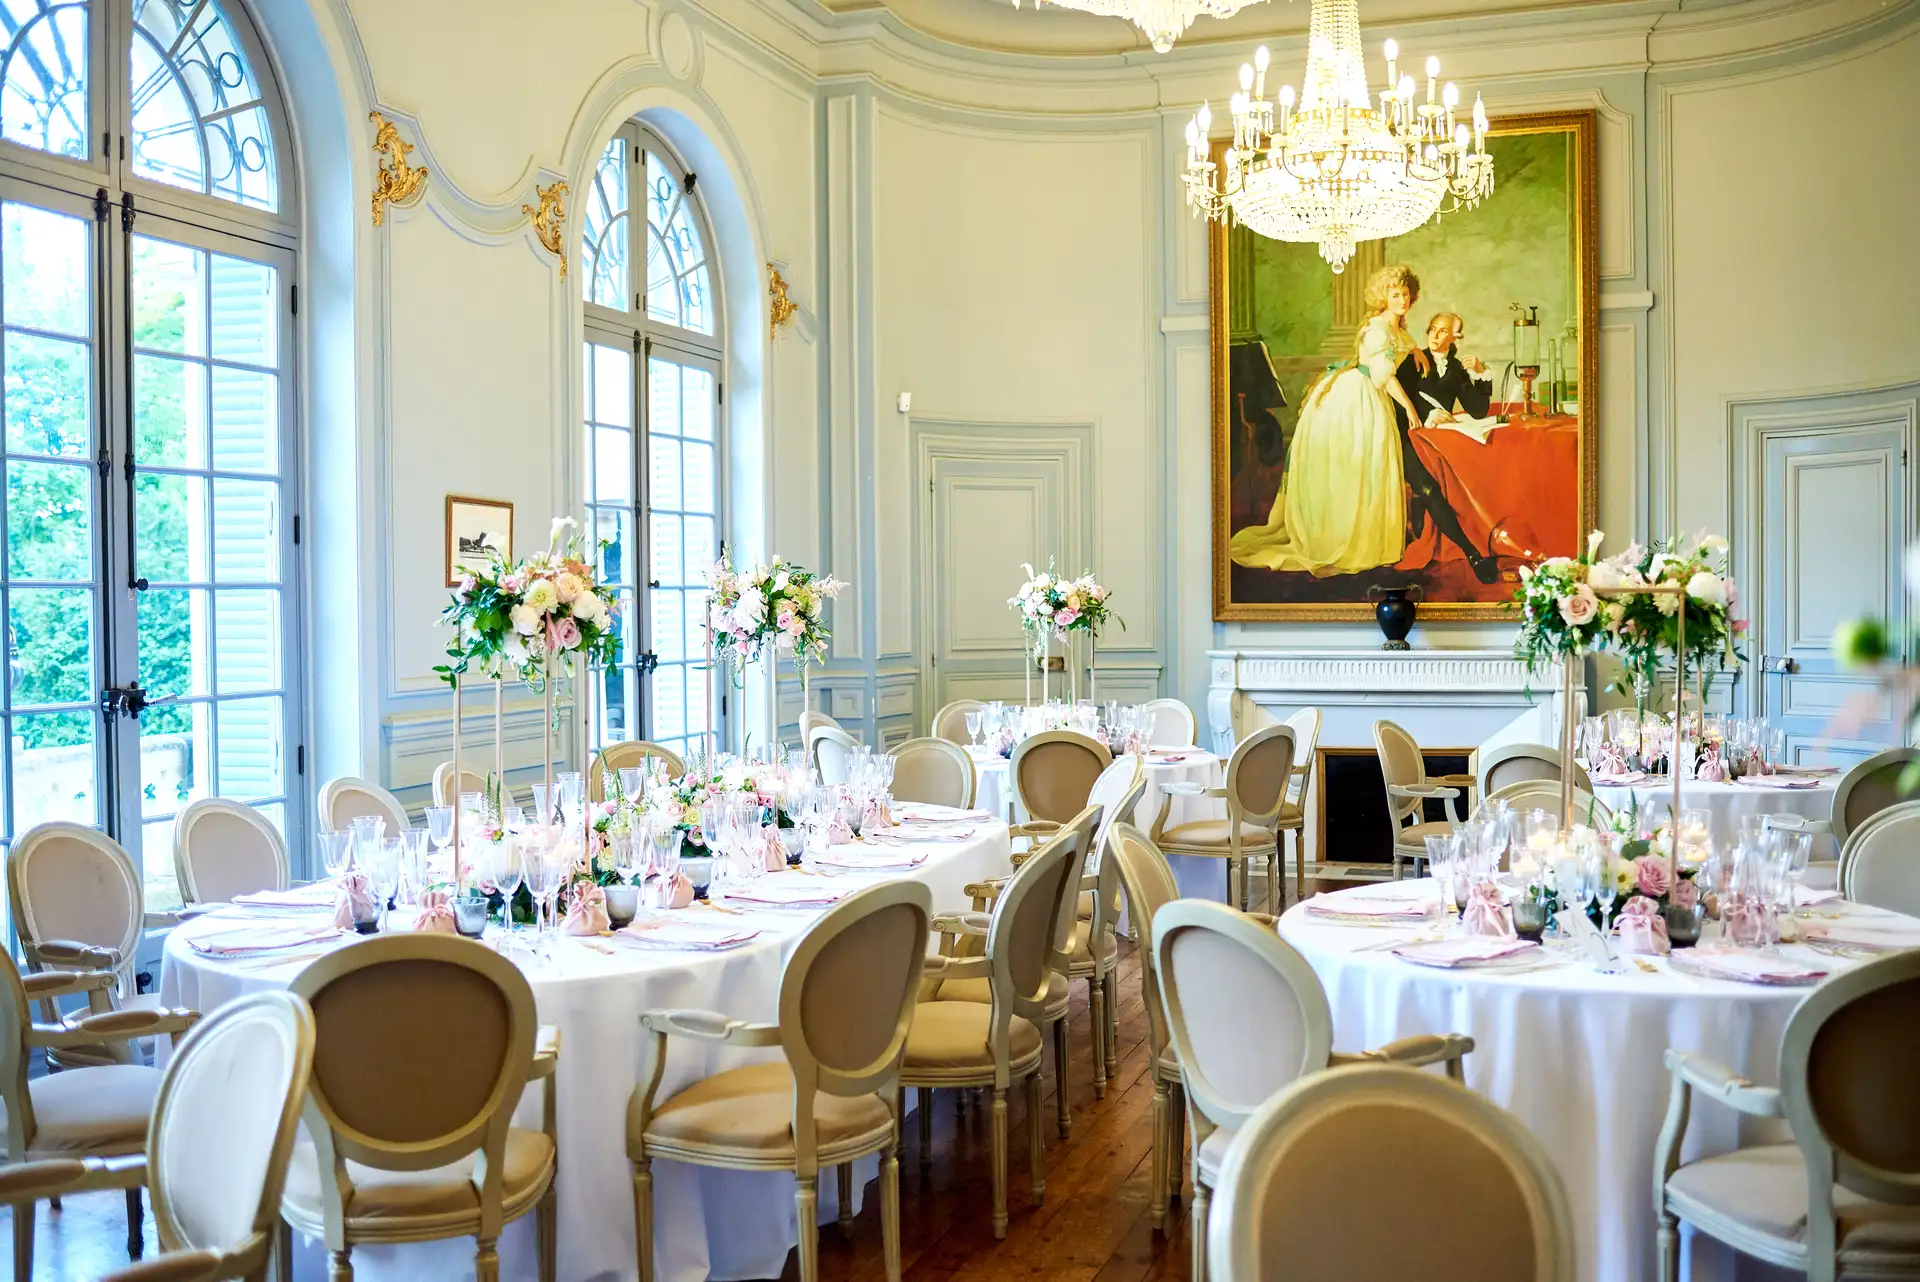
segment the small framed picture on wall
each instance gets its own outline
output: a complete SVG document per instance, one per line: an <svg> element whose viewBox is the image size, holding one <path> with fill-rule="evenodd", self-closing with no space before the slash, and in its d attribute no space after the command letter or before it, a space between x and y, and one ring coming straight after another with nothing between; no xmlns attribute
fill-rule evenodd
<svg viewBox="0 0 1920 1282"><path fill-rule="evenodd" d="M488 567L491 552L496 550L503 556L512 556L513 506L511 502L449 494L445 498L445 527L446 586L454 588L465 574Z"/></svg>

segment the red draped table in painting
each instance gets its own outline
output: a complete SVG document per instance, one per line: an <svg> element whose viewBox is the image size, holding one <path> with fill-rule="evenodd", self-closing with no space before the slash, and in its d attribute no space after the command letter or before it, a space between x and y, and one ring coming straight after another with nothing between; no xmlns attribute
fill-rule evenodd
<svg viewBox="0 0 1920 1282"><path fill-rule="evenodd" d="M1490 549L1496 555L1537 557L1575 554L1579 475L1578 419L1570 415L1518 416L1489 431L1485 444L1451 427L1422 427L1411 430L1412 445L1454 509L1466 535L1477 548L1489 549L1496 526L1506 536ZM1411 571L1465 559L1462 552L1428 521L1395 568Z"/></svg>

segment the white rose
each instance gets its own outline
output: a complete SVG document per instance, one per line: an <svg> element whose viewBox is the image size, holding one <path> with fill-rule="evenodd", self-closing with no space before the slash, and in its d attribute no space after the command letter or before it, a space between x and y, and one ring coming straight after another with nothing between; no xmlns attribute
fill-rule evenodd
<svg viewBox="0 0 1920 1282"><path fill-rule="evenodd" d="M540 629L540 613L536 610L525 604L512 607L510 612L511 622L514 632L524 636L532 636Z"/></svg>
<svg viewBox="0 0 1920 1282"><path fill-rule="evenodd" d="M524 605L538 614L544 615L552 610L559 602L558 592L550 579L540 578L534 580L528 587L524 596Z"/></svg>
<svg viewBox="0 0 1920 1282"><path fill-rule="evenodd" d="M773 585L774 591L778 592L786 590L791 581L790 573L782 569L774 576Z"/></svg>
<svg viewBox="0 0 1920 1282"><path fill-rule="evenodd" d="M742 631L750 631L759 627L765 616L765 597L757 587L751 587L743 591L732 612Z"/></svg>
<svg viewBox="0 0 1920 1282"><path fill-rule="evenodd" d="M1725 582L1718 576L1705 570L1695 573L1686 585L1687 596L1709 605L1718 606L1726 605L1727 591Z"/></svg>
<svg viewBox="0 0 1920 1282"><path fill-rule="evenodd" d="M585 588L585 582L580 576L571 572L564 572L555 580L560 602L569 603L575 600Z"/></svg>
<svg viewBox="0 0 1920 1282"><path fill-rule="evenodd" d="M585 592L574 601L573 610L575 615L597 625L605 623L609 613L608 605L603 598L593 592Z"/></svg>

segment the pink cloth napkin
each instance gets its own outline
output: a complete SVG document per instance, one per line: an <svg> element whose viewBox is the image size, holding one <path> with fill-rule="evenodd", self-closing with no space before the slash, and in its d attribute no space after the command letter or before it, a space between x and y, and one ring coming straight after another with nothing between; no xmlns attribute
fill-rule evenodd
<svg viewBox="0 0 1920 1282"><path fill-rule="evenodd" d="M254 926L222 931L188 938L188 945L203 955L219 957L234 957L269 953L306 946L335 939L343 933L332 925L288 925L283 926Z"/></svg>
<svg viewBox="0 0 1920 1282"><path fill-rule="evenodd" d="M231 901L235 906L293 912L326 911L333 907L337 887L331 880L285 890L263 890L234 896Z"/></svg>
<svg viewBox="0 0 1920 1282"><path fill-rule="evenodd" d="M696 917L651 918L638 920L610 935L619 943L645 948L702 951L717 951L740 946L758 937L762 932L756 928L713 919L710 913Z"/></svg>
<svg viewBox="0 0 1920 1282"><path fill-rule="evenodd" d="M905 870L921 867L929 857L926 853L906 854L862 853L862 846L855 845L830 849L813 860L822 867L859 871Z"/></svg>
<svg viewBox="0 0 1920 1282"><path fill-rule="evenodd" d="M1483 882L1471 888L1463 914L1463 927L1468 935L1501 938L1514 938L1516 934L1511 915L1504 902L1498 885L1491 882Z"/></svg>
<svg viewBox="0 0 1920 1282"><path fill-rule="evenodd" d="M1624 905L1614 924L1614 929L1625 952L1662 955L1670 952L1670 943L1665 921L1656 902L1643 896L1635 895Z"/></svg>
<svg viewBox="0 0 1920 1282"><path fill-rule="evenodd" d="M1394 955L1412 963L1448 969L1472 967L1503 959L1538 947L1535 942L1520 939L1470 935L1443 940L1409 944L1392 949Z"/></svg>
<svg viewBox="0 0 1920 1282"><path fill-rule="evenodd" d="M577 882L570 888L567 912L562 924L563 933L578 936L595 936L610 930L610 921L605 904L604 888L590 882Z"/></svg>
<svg viewBox="0 0 1920 1282"><path fill-rule="evenodd" d="M426 891L420 896L419 911L413 928L416 933L457 933L456 921L450 906L450 897L445 891Z"/></svg>
<svg viewBox="0 0 1920 1282"><path fill-rule="evenodd" d="M1800 933L1805 941L1865 950L1893 952L1920 948L1920 925L1911 926L1889 925L1884 927L1843 922L1802 925Z"/></svg>
<svg viewBox="0 0 1920 1282"><path fill-rule="evenodd" d="M899 823L937 823L990 820L994 817L986 811L977 809L963 809L928 803L901 802L895 805L896 818Z"/></svg>
<svg viewBox="0 0 1920 1282"><path fill-rule="evenodd" d="M974 828L938 828L916 827L867 831L863 829L862 840L871 844L888 845L919 844L957 842L969 839L974 835Z"/></svg>
<svg viewBox="0 0 1920 1282"><path fill-rule="evenodd" d="M368 877L363 872L351 871L342 876L338 882L333 921L334 927L341 930L353 930L357 923L373 920L377 912Z"/></svg>
<svg viewBox="0 0 1920 1282"><path fill-rule="evenodd" d="M741 887L727 889L725 896L728 902L782 908L815 908L831 906L851 891L825 884L820 878L802 876L790 878L782 876L765 878Z"/></svg>
<svg viewBox="0 0 1920 1282"><path fill-rule="evenodd" d="M1676 969L1708 977L1740 982L1774 985L1801 985L1814 983L1826 977L1828 971L1809 967L1756 951L1715 945L1703 945L1674 955L1670 962Z"/></svg>
<svg viewBox="0 0 1920 1282"><path fill-rule="evenodd" d="M1430 902L1410 903L1404 900L1372 899L1361 896L1323 894L1308 900L1306 912L1310 915L1327 919L1393 922L1422 922L1430 916L1435 905Z"/></svg>

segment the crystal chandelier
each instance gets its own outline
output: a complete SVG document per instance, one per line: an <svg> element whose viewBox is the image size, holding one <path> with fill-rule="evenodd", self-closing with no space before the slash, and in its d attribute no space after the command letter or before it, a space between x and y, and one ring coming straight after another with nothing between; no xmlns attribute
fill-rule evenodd
<svg viewBox="0 0 1920 1282"><path fill-rule="evenodd" d="M1229 215L1260 235L1286 241L1312 241L1336 273L1342 271L1359 241L1403 235L1437 215L1477 205L1493 188L1493 159L1485 153L1486 113L1477 95L1469 125L1455 118L1460 96L1452 82L1436 93L1439 59L1428 58L1425 101L1417 104L1414 78L1399 74L1396 42L1385 41L1387 85L1373 105L1362 55L1356 0L1312 0L1306 73L1297 109L1292 85L1280 87L1277 105L1264 97L1269 54L1263 45L1240 71L1240 91L1231 96L1232 139L1224 154L1224 175L1209 157L1211 112L1206 103L1187 125L1187 204L1199 214L1225 222Z"/></svg>
<svg viewBox="0 0 1920 1282"><path fill-rule="evenodd" d="M1124 18L1134 23L1146 34L1156 52L1167 53L1196 17L1205 16L1230 18L1254 0L1050 0L1060 6L1098 15ZM1013 0L1014 7L1019 8L1022 0ZM1034 0L1036 10L1044 0Z"/></svg>

